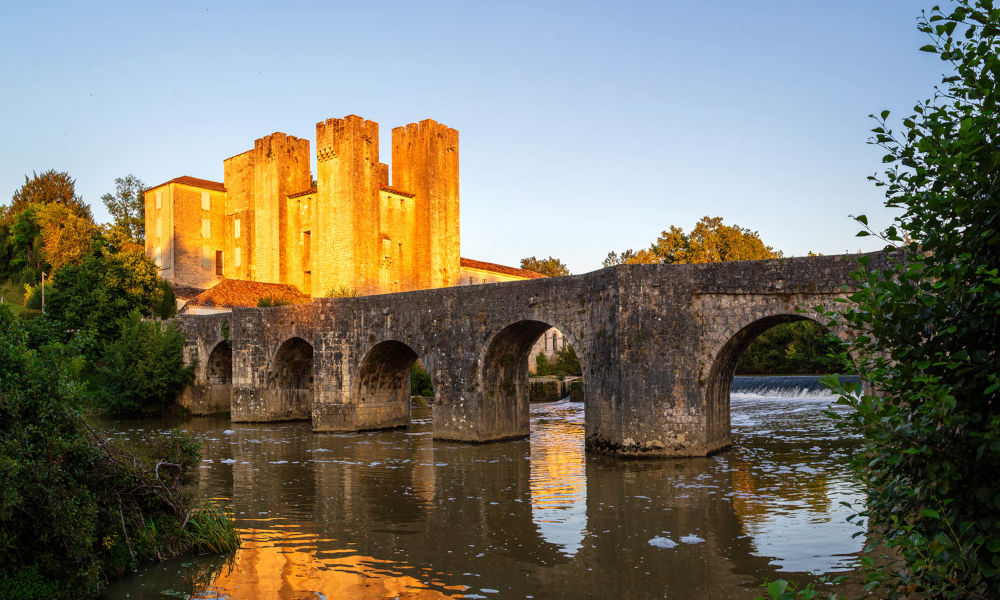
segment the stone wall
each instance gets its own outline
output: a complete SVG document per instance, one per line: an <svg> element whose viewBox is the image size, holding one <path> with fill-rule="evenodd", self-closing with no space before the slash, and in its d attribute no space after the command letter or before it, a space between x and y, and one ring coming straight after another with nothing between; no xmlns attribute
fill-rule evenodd
<svg viewBox="0 0 1000 600"><path fill-rule="evenodd" d="M230 412L232 389L232 370L227 378L211 372L213 366L218 366L218 359L229 349L231 357L231 345L226 338L226 331L229 327L229 313L209 315L179 315L175 321L180 329L186 336L184 351L184 359L186 363L196 365L193 383L185 389L178 400L179 404L195 415L201 415Z"/></svg>

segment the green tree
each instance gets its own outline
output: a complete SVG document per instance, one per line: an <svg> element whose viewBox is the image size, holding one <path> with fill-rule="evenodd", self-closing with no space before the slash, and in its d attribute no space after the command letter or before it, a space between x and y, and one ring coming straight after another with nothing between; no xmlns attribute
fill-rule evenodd
<svg viewBox="0 0 1000 600"><path fill-rule="evenodd" d="M842 344L835 338L831 338L823 327L814 321L803 320L778 325L760 334L749 346L741 357L736 370L736 374L820 374L843 373L853 370L850 361L845 361L841 351Z"/></svg>
<svg viewBox="0 0 1000 600"><path fill-rule="evenodd" d="M88 358L96 359L101 346L119 334L119 319L136 309L144 316L150 316L162 305L164 292L157 268L140 247L125 241L112 232L102 236L95 242L97 249L78 264L68 264L59 271L51 294L46 294L46 313L66 331L90 331L95 345L88 352Z"/></svg>
<svg viewBox="0 0 1000 600"><path fill-rule="evenodd" d="M77 214L70 208L61 204L53 203L39 206L35 209L36 220L40 228L41 256L50 276L67 264L78 264L92 252L94 239L97 234L97 228L91 220Z"/></svg>
<svg viewBox="0 0 1000 600"><path fill-rule="evenodd" d="M763 243L757 232L737 226L726 226L721 217L711 217L706 216L699 221L688 235L681 228L673 226L662 232L656 241L647 249L625 251L621 254L612 251L602 263L606 267L621 264L691 264L768 259L781 257L782 253Z"/></svg>
<svg viewBox="0 0 1000 600"><path fill-rule="evenodd" d="M565 348L556 351L551 361L545 353L539 353L536 357L536 368L535 375L543 376L548 375L555 375L561 377L582 375L582 369L577 355L571 345L567 344Z"/></svg>
<svg viewBox="0 0 1000 600"><path fill-rule="evenodd" d="M520 268L531 271L550 277L569 276L570 272L567 266L559 259L551 257L539 259L534 256L524 258L520 260Z"/></svg>
<svg viewBox="0 0 1000 600"><path fill-rule="evenodd" d="M37 349L28 348L28 334L5 306L0 306L0 597L9 600L45 598L60 599L98 597L107 579L137 568L142 562L169 557L188 550L226 551L240 544L231 521L210 505L197 506L184 486L195 478L199 460L196 443L179 435L162 436L159 445L139 453L127 452L85 423L78 409L84 399L80 383L70 373L67 360L76 350L59 344L47 344Z"/></svg>
<svg viewBox="0 0 1000 600"><path fill-rule="evenodd" d="M30 205L12 216L6 226L5 254L7 259L6 265L0 265L4 267L4 276L26 282L33 282L38 280L45 266L43 262L41 227L37 218L37 205Z"/></svg>
<svg viewBox="0 0 1000 600"><path fill-rule="evenodd" d="M3 213L3 223L8 223L18 214L32 205L38 205L54 203L65 205L73 210L76 215L92 220L90 208L75 191L75 181L65 172L58 172L51 169L40 174L34 172L31 178L25 177L25 183L13 195L11 204Z"/></svg>
<svg viewBox="0 0 1000 600"><path fill-rule="evenodd" d="M882 235L891 251L888 267L863 260L856 277L861 288L851 296L843 320L855 333L850 347L858 358L858 371L876 393L861 393L829 384L841 393L840 401L853 409L841 424L864 435L864 444L854 464L867 493L864 515L874 540L893 550L903 559L869 571L873 584L881 580L889 588L881 592L923 598L1000 598L1000 408L1000 169L1000 11L991 0L958 0L945 10L934 8L920 17L918 27L930 40L921 50L938 55L948 69L932 98L917 104L895 131L890 125L888 110L875 117L872 142L884 150L885 172L871 178L885 193L885 205L903 212ZM876 233L861 215L865 235Z"/></svg>
<svg viewBox="0 0 1000 600"><path fill-rule="evenodd" d="M101 198L113 219L113 226L121 231L135 243L139 245L145 245L145 206L144 193L146 186L140 179L130 173L128 176L115 178L115 193L105 193Z"/></svg>
<svg viewBox="0 0 1000 600"><path fill-rule="evenodd" d="M136 309L121 321L119 337L105 346L98 370L105 383L101 399L102 409L115 416L132 416L151 413L160 414L168 408L193 377L194 366L184 366L183 359L184 335L178 330L173 322L163 325L156 321L144 320Z"/></svg>

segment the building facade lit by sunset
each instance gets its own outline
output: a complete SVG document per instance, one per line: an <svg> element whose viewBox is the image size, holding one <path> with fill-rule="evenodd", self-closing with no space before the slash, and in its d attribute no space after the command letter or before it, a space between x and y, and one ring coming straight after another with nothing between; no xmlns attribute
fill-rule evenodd
<svg viewBox="0 0 1000 600"><path fill-rule="evenodd" d="M374 294L542 277L534 272L460 257L458 131L429 119L392 129L391 168L380 160L378 124L352 114L342 119L328 119L316 124L316 175L311 174L310 141L276 132L255 141L252 148L224 160L222 183L183 175L145 191L146 252L161 269L161 276L180 288L205 291L228 279L291 286L306 296L318 297L347 292Z"/></svg>

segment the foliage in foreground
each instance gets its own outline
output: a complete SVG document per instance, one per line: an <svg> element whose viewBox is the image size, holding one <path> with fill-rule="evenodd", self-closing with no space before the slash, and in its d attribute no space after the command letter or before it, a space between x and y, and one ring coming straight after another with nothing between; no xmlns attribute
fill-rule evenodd
<svg viewBox="0 0 1000 600"><path fill-rule="evenodd" d="M88 358L96 360L103 346L119 335L119 319L138 309L143 316L170 316L171 306L164 306L165 291L163 281L159 278L158 269L141 248L113 231L95 240L95 250L80 263L66 265L57 273L51 290L46 289L46 314L65 331L83 331L89 334L95 345L87 349Z"/></svg>
<svg viewBox="0 0 1000 600"><path fill-rule="evenodd" d="M864 444L853 465L865 488L870 550L889 554L865 558L868 588L883 597L936 598L1000 598L1000 395L1000 148L1000 12L990 0L957 0L947 12L936 8L919 20L919 29L932 39L922 50L937 54L952 67L931 99L918 104L897 133L887 124L888 110L878 115L872 142L885 150L886 173L872 180L886 191L886 205L904 213L881 235L897 252L887 266L863 263L855 275L859 285L841 319L855 332L850 348L858 357L858 371L876 393L863 393L829 382L851 409L840 425L863 435ZM867 229L867 218L857 217Z"/></svg>
<svg viewBox="0 0 1000 600"><path fill-rule="evenodd" d="M78 411L84 396L68 365L73 350L57 343L35 350L27 348L25 331L5 307L0 307L0 598L76 598L97 596L105 581L150 560L167 558L188 550L230 551L239 544L231 522L210 505L194 506L184 487L197 473L198 444L178 434L162 437L157 447L143 451L125 450L85 424Z"/></svg>
<svg viewBox="0 0 1000 600"><path fill-rule="evenodd" d="M163 413L191 381L194 373L194 365L185 366L183 360L184 336L172 321L165 325L159 322L143 320L136 309L128 317L122 320L120 336L107 345L98 366L98 372L104 382L101 398L101 409L109 414L118 416L148 413Z"/></svg>

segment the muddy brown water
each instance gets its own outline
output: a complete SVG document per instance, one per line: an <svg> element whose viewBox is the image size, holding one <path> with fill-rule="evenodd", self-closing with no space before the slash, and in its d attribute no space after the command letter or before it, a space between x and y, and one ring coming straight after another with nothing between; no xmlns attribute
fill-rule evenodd
<svg viewBox="0 0 1000 600"><path fill-rule="evenodd" d="M108 598L282 599L385 598L751 598L761 593L758 584L765 578L808 580L806 573L834 574L854 569L862 542L842 502L855 503L861 498L845 466L858 443L836 432L823 412L830 397L770 397L735 394L731 403L735 447L710 458L632 461L585 456L583 406L566 401L532 405L530 440L477 445L433 441L429 409L414 409L412 426L406 430L344 434L312 433L307 423L233 424L223 418L114 423L110 435L136 440L181 427L205 442L197 492L232 509L244 546L231 557L185 557L146 567L111 585Z"/></svg>

